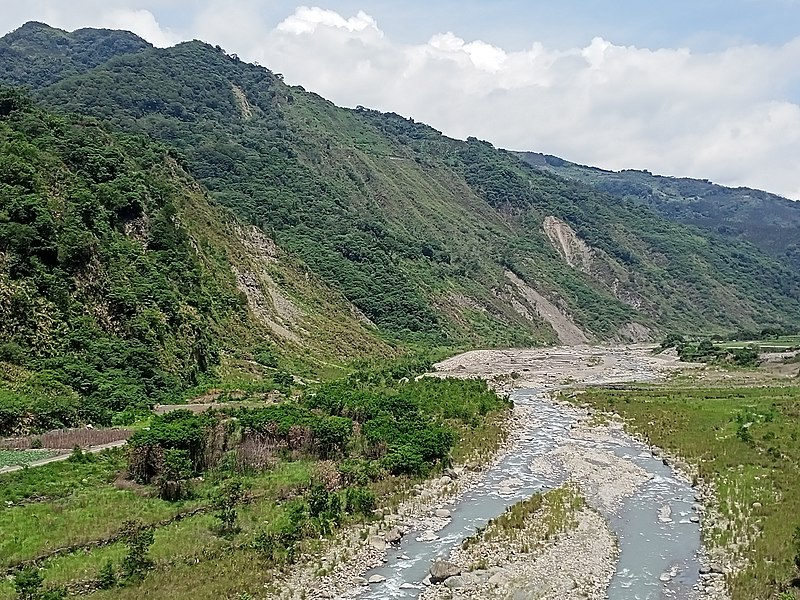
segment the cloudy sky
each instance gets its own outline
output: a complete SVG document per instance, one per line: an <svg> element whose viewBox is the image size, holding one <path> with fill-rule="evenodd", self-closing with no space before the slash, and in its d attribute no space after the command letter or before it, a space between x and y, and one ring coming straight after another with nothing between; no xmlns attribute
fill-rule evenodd
<svg viewBox="0 0 800 600"><path fill-rule="evenodd" d="M7 32L32 19L67 29L96 26L130 29L160 47L197 37L284 74L287 82L302 85L342 105L391 110L430 124L455 138L473 135L505 148L547 152L578 162L611 169L638 168L665 174L706 178L728 185L749 185L800 199L800 0L613 0L542 1L538 0L394 0L320 0L304 6L280 0L42 0L2 1L0 32Z"/></svg>

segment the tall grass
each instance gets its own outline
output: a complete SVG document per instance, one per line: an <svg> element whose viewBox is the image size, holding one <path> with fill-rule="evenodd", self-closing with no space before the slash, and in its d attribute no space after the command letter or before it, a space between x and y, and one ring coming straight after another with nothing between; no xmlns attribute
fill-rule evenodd
<svg viewBox="0 0 800 600"><path fill-rule="evenodd" d="M715 488L721 521L703 528L705 543L723 553L735 568L725 577L734 600L777 597L781 593L800 595L789 583L798 574L794 563L793 532L800 524L800 395L800 387L745 387L737 386L700 388L677 384L668 386L636 386L629 389L598 389L581 396L580 401L622 415L631 429L653 444L681 457L696 467L697 477Z"/></svg>

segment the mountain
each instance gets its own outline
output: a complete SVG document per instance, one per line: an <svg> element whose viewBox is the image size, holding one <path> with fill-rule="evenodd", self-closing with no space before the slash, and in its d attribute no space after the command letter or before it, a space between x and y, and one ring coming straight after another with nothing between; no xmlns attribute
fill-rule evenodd
<svg viewBox="0 0 800 600"><path fill-rule="evenodd" d="M131 32L100 29L80 29L70 33L36 22L29 22L0 39L0 82L10 85L26 86L35 88L50 84L67 76L82 73L105 62L114 56L137 52L152 46Z"/></svg>
<svg viewBox="0 0 800 600"><path fill-rule="evenodd" d="M41 429L89 421L102 424L122 410L177 398L194 386L207 386L238 373L239 380L268 377L279 367L301 355L338 361L393 352L349 303L282 252L261 230L243 225L215 203L178 165L171 150L142 138L113 134L91 118L66 119L41 109L16 92L0 92L0 373L0 435L9 433L17 407L35 404L37 415L49 415Z"/></svg>
<svg viewBox="0 0 800 600"><path fill-rule="evenodd" d="M790 263L795 270L800 269L800 203L774 194L745 187L731 188L714 184L707 180L658 176L647 171L625 170L617 172L576 164L557 157L533 152L519 152L518 156L536 168L589 184L595 188L647 206L671 220L698 227L731 239L746 240L773 257Z"/></svg>
<svg viewBox="0 0 800 600"><path fill-rule="evenodd" d="M473 138L463 141L447 138L434 129L392 113L339 108L315 94L284 84L279 76L197 40L166 49L148 48L118 55L80 74L66 69L51 83L27 82L37 99L53 109L101 118L119 131L146 136L173 148L177 164L201 184L216 203L230 209L244 225L256 227L285 253L341 294L385 336L419 344L497 345L646 339L669 330L724 331L800 321L800 277L796 268L744 240L666 218L651 206L534 168L515 155ZM24 47L31 62L49 65L50 74L61 68L32 36Z"/></svg>

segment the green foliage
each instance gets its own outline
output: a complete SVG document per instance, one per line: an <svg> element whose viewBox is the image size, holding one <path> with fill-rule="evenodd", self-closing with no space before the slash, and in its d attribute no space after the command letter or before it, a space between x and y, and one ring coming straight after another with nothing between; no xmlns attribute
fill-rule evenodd
<svg viewBox="0 0 800 600"><path fill-rule="evenodd" d="M32 567L28 567L15 574L13 582L16 593L19 600L39 600L41 593L41 588L43 581L43 577L39 569Z"/></svg>
<svg viewBox="0 0 800 600"><path fill-rule="evenodd" d="M129 473L137 481L144 483L150 482L153 478L163 476L165 467L172 470L178 466L180 471L188 468L192 475L205 469L204 454L207 431L214 421L214 416L208 413L197 415L187 410L176 410L153 418L148 428L137 431L129 440ZM174 463L168 466L166 464L168 453Z"/></svg>
<svg viewBox="0 0 800 600"><path fill-rule="evenodd" d="M116 587L118 583L117 573L114 564L111 560L107 560L103 565L99 573L98 580L99 587L102 589L110 589Z"/></svg>
<svg viewBox="0 0 800 600"><path fill-rule="evenodd" d="M293 563L297 556L297 543L303 539L309 526L308 515L308 508L305 502L301 500L294 500L288 504L276 522L272 523L268 529L259 531L256 535L252 546L264 559L273 564Z"/></svg>
<svg viewBox="0 0 800 600"><path fill-rule="evenodd" d="M14 589L16 590L18 600L63 600L66 596L66 591L60 588L47 590L43 588L43 576L37 567L26 567L14 575L13 580Z"/></svg>
<svg viewBox="0 0 800 600"><path fill-rule="evenodd" d="M770 193L742 187L727 188L705 180L657 176L646 171L626 170L615 172L577 165L554 157L521 152L521 158L540 169L553 171L563 176L591 184L595 188L649 207L665 217L683 224L700 227L707 231L733 241L746 240L776 258L790 261L794 245L800 234L800 207L794 202Z"/></svg>
<svg viewBox="0 0 800 600"><path fill-rule="evenodd" d="M4 341L0 354L4 361L31 369L26 379L0 383L0 395L8 396L0 423L0 436L25 426L36 431L91 423L109 426L116 412L145 410L155 402L167 400L194 384L218 362L216 343L210 338L211 326L241 306L231 283L210 278L178 219L176 206L184 192L168 167L164 150L133 138L116 138L91 121L67 121L16 99L0 122L0 249L6 258L0 271L0 333ZM17 98L6 90L3 98Z"/></svg>
<svg viewBox="0 0 800 600"><path fill-rule="evenodd" d="M187 481L194 473L193 464L189 450L170 448L163 451L163 461L161 471L158 476L159 496L163 499L170 501L182 500L190 496L191 491Z"/></svg>
<svg viewBox="0 0 800 600"><path fill-rule="evenodd" d="M371 516L377 505L377 500L374 492L368 488L362 487L348 487L345 491L345 500L344 509L347 513L367 516Z"/></svg>
<svg viewBox="0 0 800 600"><path fill-rule="evenodd" d="M127 552L122 562L122 570L124 577L128 580L135 580L144 576L154 564L147 554L154 541L154 533L152 529L144 525L141 521L129 520L122 525L122 538L127 548Z"/></svg>
<svg viewBox="0 0 800 600"><path fill-rule="evenodd" d="M796 568L800 571L800 526L796 526L794 530L793 538L794 562Z"/></svg>
<svg viewBox="0 0 800 600"><path fill-rule="evenodd" d="M238 506L245 500L245 489L242 481L236 479L232 479L224 482L215 493L212 502L215 511L214 515L219 521L218 531L221 536L226 537L231 537L240 531L238 523Z"/></svg>

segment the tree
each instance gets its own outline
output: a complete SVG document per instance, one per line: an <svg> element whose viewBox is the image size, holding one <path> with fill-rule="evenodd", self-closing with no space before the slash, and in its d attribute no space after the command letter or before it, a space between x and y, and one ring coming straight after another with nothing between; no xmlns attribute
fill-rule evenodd
<svg viewBox="0 0 800 600"><path fill-rule="evenodd" d="M163 500L174 501L185 498L189 493L189 487L186 480L191 477L193 472L191 459L188 451L179 449L166 449L163 454L163 463L162 470L158 478L159 490L159 495Z"/></svg>
<svg viewBox="0 0 800 600"><path fill-rule="evenodd" d="M245 492L242 483L237 479L225 481L216 493L212 504L215 510L214 515L220 522L218 530L223 537L229 537L234 535L239 532L237 507L244 500Z"/></svg>
<svg viewBox="0 0 800 600"><path fill-rule="evenodd" d="M147 554L154 541L154 534L152 529L145 526L140 520L128 520L123 524L122 533L122 538L128 548L128 552L122 562L122 568L124 576L128 579L134 579L142 577L152 566L152 561Z"/></svg>

